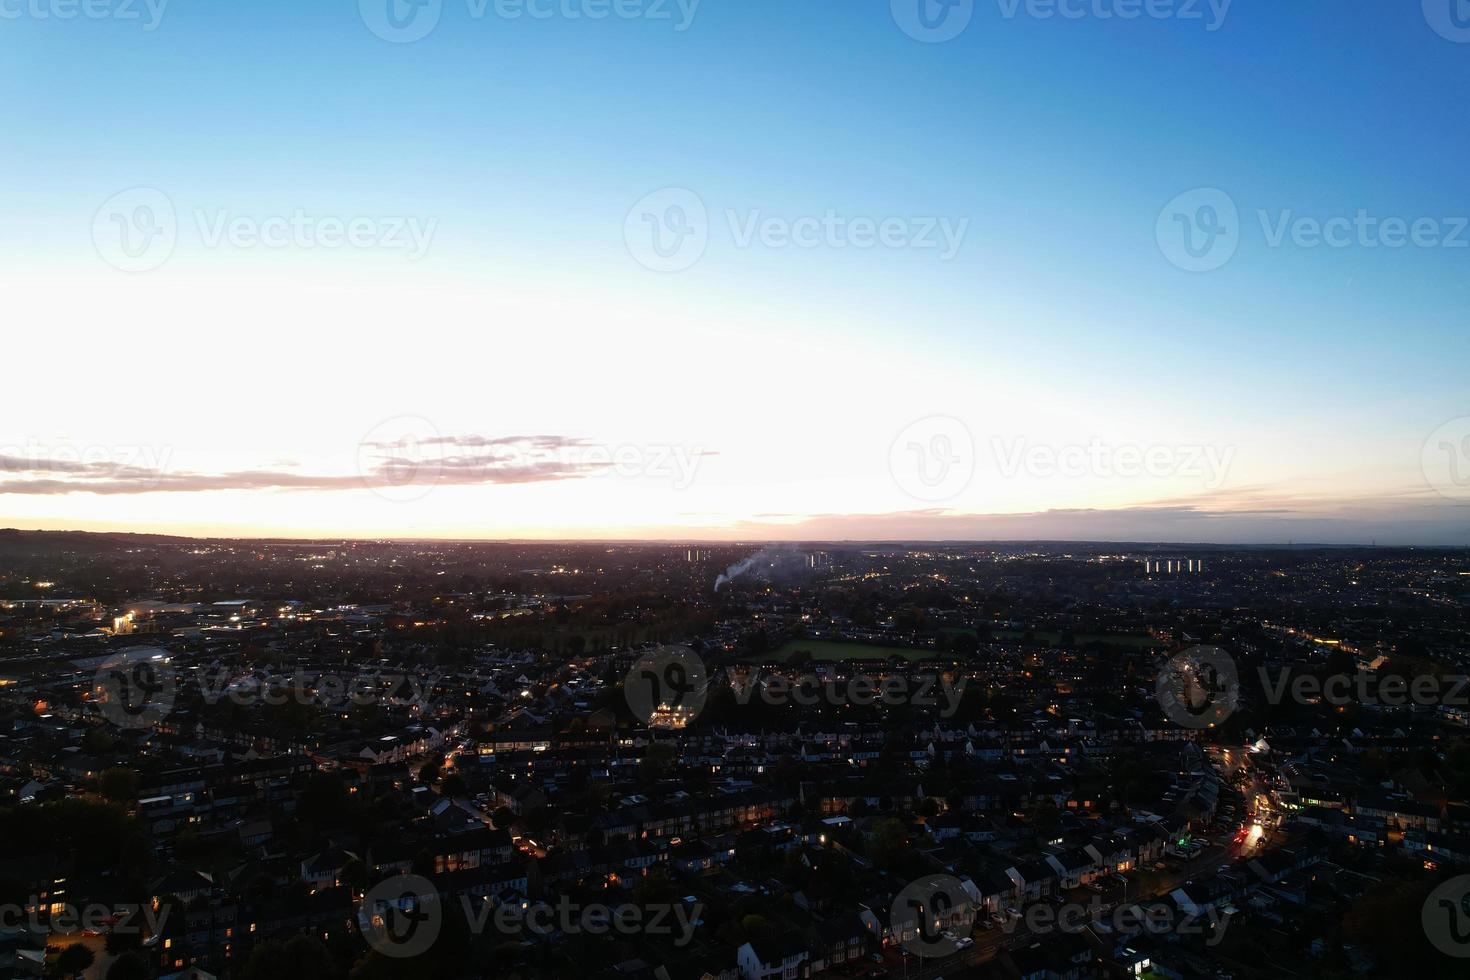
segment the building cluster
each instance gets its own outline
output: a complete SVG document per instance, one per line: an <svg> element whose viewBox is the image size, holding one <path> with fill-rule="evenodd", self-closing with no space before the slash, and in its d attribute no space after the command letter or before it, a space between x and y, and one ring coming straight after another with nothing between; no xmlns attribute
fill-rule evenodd
<svg viewBox="0 0 1470 980"><path fill-rule="evenodd" d="M130 544L117 555L88 554L85 576L65 549L16 561L0 605L0 903L0 977L54 974L82 946L97 977L261 977L286 958L322 976L586 976L645 980L783 980L819 976L1066 978L1388 974L1393 946L1374 931L1373 909L1470 869L1470 760L1461 705L1439 702L1333 704L1281 696L1274 672L1451 675L1464 659L1465 556L1299 556L1223 551L1165 583L1136 573L1146 553L818 548L712 588L732 557L720 548L473 548L199 546ZM1170 714L1158 695L1172 657L1203 645L1229 651L1236 675L1229 714L1198 726ZM652 657L672 649L698 663L697 701L650 723L633 692ZM381 918L412 914L435 922L435 945L402 961L375 939ZM1280 592L1260 611L1199 597L1253 592L1274 581ZM403 880L419 891L383 904L381 887ZM918 886L950 889L943 903L912 900ZM627 929L585 910L629 911ZM105 911L90 928L69 927L87 909ZM1332 579L1299 577L1304 564Z"/></svg>

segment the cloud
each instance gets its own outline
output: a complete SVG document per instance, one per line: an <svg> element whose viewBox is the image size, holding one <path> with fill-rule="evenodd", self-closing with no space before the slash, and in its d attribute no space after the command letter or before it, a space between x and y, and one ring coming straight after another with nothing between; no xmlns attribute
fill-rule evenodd
<svg viewBox="0 0 1470 980"><path fill-rule="evenodd" d="M0 453L0 494L57 495L84 493L103 495L255 490L334 491L386 485L423 484L463 486L530 483L580 479L604 473L612 465L606 448L587 440L553 435L488 437L470 436L438 436L418 441L368 442L359 447L359 473L308 473L283 462L267 468L211 473L179 470L108 460L91 460Z"/></svg>

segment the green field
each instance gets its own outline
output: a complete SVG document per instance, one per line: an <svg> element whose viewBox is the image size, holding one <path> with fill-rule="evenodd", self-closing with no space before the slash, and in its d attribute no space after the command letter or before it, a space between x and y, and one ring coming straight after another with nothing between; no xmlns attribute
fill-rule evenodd
<svg viewBox="0 0 1470 980"><path fill-rule="evenodd" d="M787 662L798 649L810 652L814 661L832 662L846 660L886 660L896 655L910 661L945 655L932 650L896 647L885 647L868 644L813 640L797 640L788 642L770 654L747 658L749 660Z"/></svg>

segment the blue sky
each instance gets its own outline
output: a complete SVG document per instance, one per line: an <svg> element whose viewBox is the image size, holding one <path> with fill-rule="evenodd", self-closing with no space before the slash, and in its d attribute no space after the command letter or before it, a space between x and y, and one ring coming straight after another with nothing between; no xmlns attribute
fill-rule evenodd
<svg viewBox="0 0 1470 980"><path fill-rule="evenodd" d="M220 398L210 427L181 422L160 402L67 410L9 423L4 446L164 446L187 473L253 472L281 458L312 473L333 471L377 422L407 413L450 433L501 436L543 431L615 443L700 445L720 461L676 496L632 482L513 488L495 478L445 491L431 513L341 491L9 492L0 503L35 526L132 524L248 532L743 535L852 523L866 536L974 533L979 515L1032 515L1040 537L1051 513L1098 510L1131 514L1127 529L1141 538L1186 534L1152 509L1184 506L1209 518L1186 533L1251 538L1318 536L1469 543L1465 487L1421 458L1430 433L1470 414L1466 383L1470 247L1271 246L1262 219L1400 218L1450 238L1470 205L1462 101L1470 80L1470 45L1438 34L1418 4L1160 4L1174 16L1120 19L1128 0L1064 4L1077 18L1033 16L1027 4L976 1L969 25L951 41L925 44L902 31L888 2L702 0L688 19L675 1L626 0L633 17L586 18L597 0L556 0L549 18L474 16L465 0L444 0L436 27L419 41L393 44L373 34L356 2L167 3L153 31L141 0L137 18L61 16L67 0L0 2L0 74L11 97L0 110L0 251L18 281L5 295L11 318L35 329L33 353L151 349L170 369L210 375L197 394ZM1077 445L1229 447L1234 455L1228 480L999 473L985 462L994 439L1023 440L1063 453ZM298 208L312 215L433 221L432 247L411 262L391 250L211 246L200 226L237 217L255 223ZM741 247L735 229L746 220L796 221L826 214L966 223L953 259L919 247ZM950 498L915 501L890 470L889 442L919 419L958 418L974 439L977 477ZM708 211L708 248L689 268L660 274L631 259L624 221L635 202L664 187L690 190ZM100 262L93 221L114 194L158 188L178 213L178 245L160 267L127 274ZM1238 209L1238 246L1221 268L1191 273L1172 264L1155 231L1166 203L1197 188L1219 188ZM267 363L283 385L310 383L330 407L316 446L286 408L261 404L257 385ZM345 366L396 378L376 399L320 359L346 346ZM35 406L57 396L53 379L22 382L11 397ZM223 311L180 303L190 293L222 298ZM698 402L670 411L670 386ZM241 346L275 345L271 362ZM338 331L335 347L308 333Z"/></svg>

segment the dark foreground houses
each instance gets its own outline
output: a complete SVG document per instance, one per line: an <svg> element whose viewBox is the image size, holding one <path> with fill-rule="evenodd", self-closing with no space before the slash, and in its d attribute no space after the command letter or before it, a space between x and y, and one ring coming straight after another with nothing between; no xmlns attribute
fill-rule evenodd
<svg viewBox="0 0 1470 980"><path fill-rule="evenodd" d="M99 978L550 977L764 980L828 977L1001 978L1462 976L1470 961L1470 701L1465 695L1470 554L1429 550L1195 549L1186 555L1143 546L754 546L268 543L10 533L0 548L0 976L84 975Z"/></svg>

